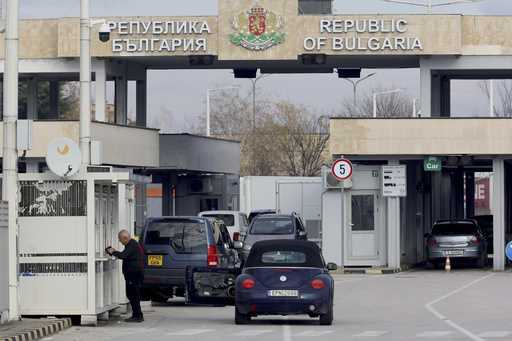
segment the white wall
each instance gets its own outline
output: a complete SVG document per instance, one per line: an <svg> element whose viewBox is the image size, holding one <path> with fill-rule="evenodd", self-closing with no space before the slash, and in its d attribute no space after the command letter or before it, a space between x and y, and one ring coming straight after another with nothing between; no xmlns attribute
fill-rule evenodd
<svg viewBox="0 0 512 341"><path fill-rule="evenodd" d="M342 199L341 190L331 190L323 193L322 198L322 242L323 254L326 262L331 262L335 263L339 266L343 266L343 254L342 250L343 242L343 220Z"/></svg>

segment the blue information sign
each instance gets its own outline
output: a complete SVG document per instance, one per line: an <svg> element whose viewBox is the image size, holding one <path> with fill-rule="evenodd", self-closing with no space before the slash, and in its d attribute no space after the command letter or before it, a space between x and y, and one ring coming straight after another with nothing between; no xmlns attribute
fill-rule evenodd
<svg viewBox="0 0 512 341"><path fill-rule="evenodd" d="M507 244L505 252L507 257L511 262L512 260L512 241Z"/></svg>

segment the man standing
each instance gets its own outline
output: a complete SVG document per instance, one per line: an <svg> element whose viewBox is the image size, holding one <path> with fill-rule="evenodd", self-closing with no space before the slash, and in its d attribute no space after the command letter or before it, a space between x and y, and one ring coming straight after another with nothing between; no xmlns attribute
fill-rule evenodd
<svg viewBox="0 0 512 341"><path fill-rule="evenodd" d="M140 293L143 280L144 260L144 253L142 248L136 240L132 239L130 234L126 229L119 232L118 237L119 241L124 245L124 250L120 252L111 247L106 248L107 253L123 261L122 270L126 283L126 294L132 308L132 317L125 320L127 322L143 322L144 320L140 305Z"/></svg>

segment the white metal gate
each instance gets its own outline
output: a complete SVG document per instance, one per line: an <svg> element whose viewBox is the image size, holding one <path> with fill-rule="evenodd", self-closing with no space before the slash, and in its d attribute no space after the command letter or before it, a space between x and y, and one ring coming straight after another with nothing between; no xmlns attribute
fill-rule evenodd
<svg viewBox="0 0 512 341"><path fill-rule="evenodd" d="M90 173L85 176L64 180L47 173L20 173L19 228L19 264L20 309L22 315L82 315L82 323L95 325L98 315L105 314L127 302L124 292L119 262L107 256L104 249L108 246L113 246L118 249L122 247L117 240L117 234L121 225L133 233L133 213L133 191L127 190L134 186L127 182L130 178L128 173Z"/></svg>

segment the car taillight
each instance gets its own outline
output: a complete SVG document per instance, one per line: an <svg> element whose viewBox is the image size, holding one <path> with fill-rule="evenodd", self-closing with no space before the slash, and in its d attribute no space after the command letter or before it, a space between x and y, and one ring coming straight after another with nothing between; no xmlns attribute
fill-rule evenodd
<svg viewBox="0 0 512 341"><path fill-rule="evenodd" d="M208 248L207 260L208 266L209 267L214 267L218 266L219 262L218 254L217 251L217 247L214 245L210 245Z"/></svg>
<svg viewBox="0 0 512 341"><path fill-rule="evenodd" d="M311 283L311 287L314 289L321 289L325 288L325 282L320 279L314 279Z"/></svg>
<svg viewBox="0 0 512 341"><path fill-rule="evenodd" d="M471 240L470 238L470 243L474 244L478 244L480 243L480 239L476 236L472 236Z"/></svg>
<svg viewBox="0 0 512 341"><path fill-rule="evenodd" d="M255 285L255 281L253 279L249 278L248 278L242 281L242 287L245 289L252 289Z"/></svg>
<svg viewBox="0 0 512 341"><path fill-rule="evenodd" d="M239 241L240 239L240 233L238 232L234 232L233 235L233 241Z"/></svg>
<svg viewBox="0 0 512 341"><path fill-rule="evenodd" d="M433 247L437 246L437 242L434 238L430 238L428 241L428 245L432 247Z"/></svg>

